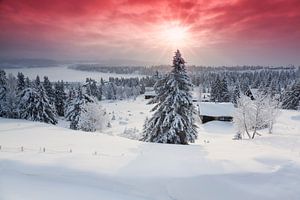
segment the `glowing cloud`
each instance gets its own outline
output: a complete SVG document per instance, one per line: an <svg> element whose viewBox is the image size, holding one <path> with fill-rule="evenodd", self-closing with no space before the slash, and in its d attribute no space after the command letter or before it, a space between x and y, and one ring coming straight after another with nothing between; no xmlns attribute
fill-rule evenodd
<svg viewBox="0 0 300 200"><path fill-rule="evenodd" d="M42 57L58 59L94 59L127 58L139 60L146 60L157 63L169 63L170 57L165 55L172 55L175 49L180 48L190 63L205 64L300 64L298 53L300 49L300 1L296 0L234 0L215 1L199 0L105 0L76 1L70 0L0 0L0 57Z"/></svg>

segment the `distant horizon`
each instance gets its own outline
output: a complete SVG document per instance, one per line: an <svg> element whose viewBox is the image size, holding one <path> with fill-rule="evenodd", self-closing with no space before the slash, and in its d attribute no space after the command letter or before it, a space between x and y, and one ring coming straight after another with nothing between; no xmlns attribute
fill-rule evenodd
<svg viewBox="0 0 300 200"><path fill-rule="evenodd" d="M147 61L131 59L111 59L95 60L97 59L83 60L78 59L76 60L68 59L64 59L42 58L23 58L19 57L21 58L0 58L0 69L2 63L5 63L13 65L16 62L25 62L24 65L28 65L28 63L25 63L30 61L34 63L35 62L53 62L58 65L63 64L94 64L116 66L133 66L131 67L140 66L150 67L153 66L170 66L172 65L171 61L168 63L151 63L151 61ZM218 65L202 64L197 64L186 62L187 67L188 66L205 67L240 67L245 66L254 67L258 66L263 67L289 67L293 66L296 67L300 67L300 64L292 64L294 63L280 65L282 64L275 65L267 64L264 65L260 64L222 64Z"/></svg>

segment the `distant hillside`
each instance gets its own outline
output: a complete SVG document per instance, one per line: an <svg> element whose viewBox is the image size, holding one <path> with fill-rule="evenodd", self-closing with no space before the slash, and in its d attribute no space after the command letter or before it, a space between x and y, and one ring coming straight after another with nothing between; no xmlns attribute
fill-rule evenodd
<svg viewBox="0 0 300 200"><path fill-rule="evenodd" d="M24 68L43 67L52 67L57 66L62 63L55 60L47 59L0 59L0 68Z"/></svg>

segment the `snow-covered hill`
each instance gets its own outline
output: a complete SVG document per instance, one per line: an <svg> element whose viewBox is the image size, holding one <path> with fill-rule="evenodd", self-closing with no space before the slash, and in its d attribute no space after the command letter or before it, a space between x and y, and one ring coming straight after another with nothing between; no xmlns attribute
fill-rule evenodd
<svg viewBox="0 0 300 200"><path fill-rule="evenodd" d="M174 199L178 200L195 199L250 199L262 200L273 199L299 199L300 193L300 113L295 111L282 111L274 128L274 134L270 135L266 134L253 140L232 140L234 132L232 124L225 122L212 122L199 126L199 139L193 145L174 145L146 143L119 137L125 128L135 128L141 130L143 121L147 115L151 106L145 105L145 101L140 98L136 101L102 102L108 112L116 114L116 120L112 120L112 128L107 130L103 133L90 133L71 130L63 127L63 122L58 127L42 123L0 118L0 199L7 200L23 199L21 200L60 199L103 199L107 200L124 199L153 199L157 200Z"/></svg>

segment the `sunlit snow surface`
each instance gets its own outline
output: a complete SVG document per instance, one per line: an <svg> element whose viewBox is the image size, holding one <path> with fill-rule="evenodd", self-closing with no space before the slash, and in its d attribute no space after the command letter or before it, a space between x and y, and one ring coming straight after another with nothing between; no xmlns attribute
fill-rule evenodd
<svg viewBox="0 0 300 200"><path fill-rule="evenodd" d="M136 100L110 102L105 100L102 104L110 114L114 113L116 117L112 122L112 128L108 129L102 133L88 133L64 128L67 124L61 121L59 126L21 120L13 120L0 118L0 200L50 200L70 199L74 200L91 199L118 200L122 199L135 200L152 199L156 200L219 199L279 200L286 199L298 200L300 195L300 112L292 111L282 111L274 128L274 134L270 135L262 131L263 136L250 140L236 141L232 139L234 132L232 124L227 122L211 122L198 126L199 138L195 144L183 146L179 145L153 144L126 139L119 136L125 129L134 128L141 131L144 119L148 115L152 105L146 105L146 101L141 96Z"/></svg>

